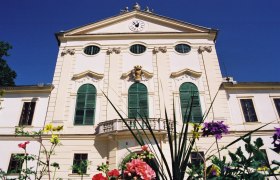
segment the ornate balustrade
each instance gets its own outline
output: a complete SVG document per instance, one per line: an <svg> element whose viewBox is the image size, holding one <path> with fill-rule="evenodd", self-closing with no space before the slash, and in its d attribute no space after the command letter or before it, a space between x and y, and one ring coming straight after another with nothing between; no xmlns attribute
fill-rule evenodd
<svg viewBox="0 0 280 180"><path fill-rule="evenodd" d="M97 134L101 134L114 132L119 131L128 131L128 127L125 124L121 119L113 119L115 120L111 120L99 123L97 129ZM167 131L166 120L157 118L149 118L149 123L151 127L154 131ZM138 119L139 124L134 120L136 119L124 119L131 128L132 129L141 129L141 125L143 128L143 129L147 129L146 125L143 121L142 119ZM173 122L172 124L170 120L169 123L172 130L173 128Z"/></svg>

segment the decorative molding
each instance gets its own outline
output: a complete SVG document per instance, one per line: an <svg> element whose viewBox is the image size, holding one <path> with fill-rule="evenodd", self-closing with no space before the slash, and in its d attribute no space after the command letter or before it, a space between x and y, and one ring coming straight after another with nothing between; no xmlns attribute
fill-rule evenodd
<svg viewBox="0 0 280 180"><path fill-rule="evenodd" d="M143 69L142 70L142 66L138 65L133 67L135 68L133 69L132 70L122 74L121 79L126 79L128 76L131 81L132 79L137 82L143 81L143 80L152 78L153 77L153 73L151 73Z"/></svg>
<svg viewBox="0 0 280 180"><path fill-rule="evenodd" d="M73 55L75 54L75 49L64 49L63 51L62 49L61 56L65 56L66 54Z"/></svg>
<svg viewBox="0 0 280 180"><path fill-rule="evenodd" d="M186 74L193 77L197 78L201 76L202 74L202 72L198 72L187 68L186 69L180 70L181 71L171 73L170 77L172 78L176 78L185 74Z"/></svg>
<svg viewBox="0 0 280 180"><path fill-rule="evenodd" d="M163 47L154 47L153 52L155 54L159 52L166 53L167 51L167 47L165 46Z"/></svg>
<svg viewBox="0 0 280 180"><path fill-rule="evenodd" d="M205 51L209 53L212 52L212 47L210 46L199 46L198 50L198 54L199 52L200 54Z"/></svg>
<svg viewBox="0 0 280 180"><path fill-rule="evenodd" d="M75 80L80 79L84 77L88 76L97 80L99 80L103 78L104 76L104 74L100 74L95 72L93 72L89 70L78 74L73 75L72 80Z"/></svg>
<svg viewBox="0 0 280 180"><path fill-rule="evenodd" d="M113 53L114 51L117 55L118 54L121 52L121 48L119 47L115 48L117 47L113 48L108 48L107 53L108 55Z"/></svg>

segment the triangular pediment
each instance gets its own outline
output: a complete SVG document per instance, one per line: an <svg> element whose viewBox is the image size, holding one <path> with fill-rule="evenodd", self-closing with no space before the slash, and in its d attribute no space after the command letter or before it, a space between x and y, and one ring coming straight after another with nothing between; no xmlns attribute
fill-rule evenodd
<svg viewBox="0 0 280 180"><path fill-rule="evenodd" d="M140 33L138 34L145 33L176 33L180 32L185 33L208 33L211 29L176 20L162 16L152 13L137 10L133 10L135 11L128 12L97 22L90 24L74 29L61 33L65 36L85 35L104 34L128 33ZM140 29L136 29L136 30L131 27L133 22L138 20L141 21L143 27Z"/></svg>

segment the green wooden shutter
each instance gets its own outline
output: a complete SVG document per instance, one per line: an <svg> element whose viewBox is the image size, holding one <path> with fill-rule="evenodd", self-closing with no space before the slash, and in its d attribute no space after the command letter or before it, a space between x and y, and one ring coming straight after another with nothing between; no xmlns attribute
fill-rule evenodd
<svg viewBox="0 0 280 180"><path fill-rule="evenodd" d="M89 84L83 84L78 90L76 103L76 107L74 123L76 125L93 125L94 123L95 112L96 102L96 89L93 85Z"/></svg>
<svg viewBox="0 0 280 180"><path fill-rule="evenodd" d="M143 118L148 117L148 94L147 89L145 85L140 83L133 83L135 84L131 85L128 91L128 118L140 118L140 113Z"/></svg>
<svg viewBox="0 0 280 180"><path fill-rule="evenodd" d="M181 104L182 118L185 123L189 117L190 118L189 121L192 122L200 122L202 119L202 114L199 97L199 93L197 88L194 84L190 83L183 83L180 87L179 89L180 93L180 102ZM192 104L192 108L191 106Z"/></svg>

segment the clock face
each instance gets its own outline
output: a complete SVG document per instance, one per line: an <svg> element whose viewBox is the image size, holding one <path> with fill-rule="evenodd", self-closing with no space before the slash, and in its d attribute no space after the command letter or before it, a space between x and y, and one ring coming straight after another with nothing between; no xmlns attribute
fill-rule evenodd
<svg viewBox="0 0 280 180"><path fill-rule="evenodd" d="M145 23L143 21L139 20L133 20L129 25L129 29L132 31L138 32L143 30L145 26Z"/></svg>

